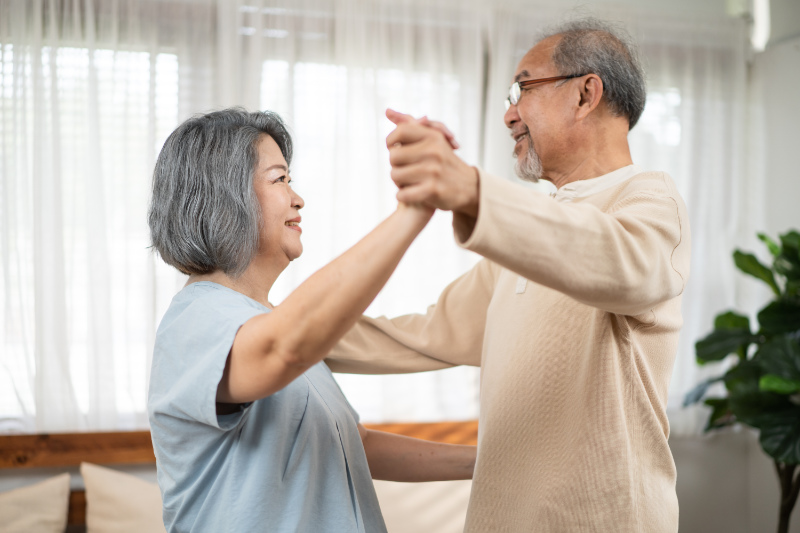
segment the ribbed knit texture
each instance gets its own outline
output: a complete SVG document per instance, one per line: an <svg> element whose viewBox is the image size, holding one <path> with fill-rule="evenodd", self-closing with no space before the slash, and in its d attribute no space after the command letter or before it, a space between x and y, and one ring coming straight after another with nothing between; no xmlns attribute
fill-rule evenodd
<svg viewBox="0 0 800 533"><path fill-rule="evenodd" d="M465 531L471 533L498 531L673 533L678 530L678 506L675 488L675 467L668 444L667 395L681 323L680 301L689 273L690 241L686 209L672 181L665 173L644 172L599 193L565 203L481 172L478 222L463 246L488 258L451 284L425 315L360 320L332 352L328 363L334 371L361 373L414 372L464 364L482 366L478 454ZM455 228L464 222L454 217Z"/></svg>

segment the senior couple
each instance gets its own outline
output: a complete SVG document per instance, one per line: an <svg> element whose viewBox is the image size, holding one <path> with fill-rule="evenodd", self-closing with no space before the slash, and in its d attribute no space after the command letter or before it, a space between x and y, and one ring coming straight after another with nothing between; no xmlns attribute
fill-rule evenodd
<svg viewBox="0 0 800 533"><path fill-rule="evenodd" d="M279 116L231 109L191 118L170 135L156 163L149 220L153 244L164 261L190 276L185 287L175 296L158 329L149 394L149 411L166 527L170 531L385 532L371 478L402 481L473 479L465 532L676 532L678 527L675 466L668 446L667 393L681 323L680 304L689 271L689 227L685 207L670 176L633 165L626 137L645 107L645 83L635 48L623 32L591 18L564 25L540 40L518 64L503 118L514 140L518 175L525 180L549 179L558 189L552 198L467 166L453 151L453 138L443 125L387 111L396 128L387 138L398 202L397 210L353 247L309 278L278 306L269 304L269 289L283 269L302 253L300 215L304 202L291 188L292 142ZM331 371L362 373L419 372L455 365L482 367L478 448L427 442L365 429L332 378ZM446 288L426 314L387 319L361 316L436 208L452 211L455 240L485 258Z"/></svg>

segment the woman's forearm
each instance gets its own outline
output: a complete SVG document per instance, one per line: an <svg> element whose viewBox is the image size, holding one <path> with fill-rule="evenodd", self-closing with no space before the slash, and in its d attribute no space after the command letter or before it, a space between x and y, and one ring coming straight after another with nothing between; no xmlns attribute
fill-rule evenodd
<svg viewBox="0 0 800 533"><path fill-rule="evenodd" d="M374 430L367 430L362 439L373 479L409 482L459 480L472 479L476 455L476 446L437 443Z"/></svg>
<svg viewBox="0 0 800 533"><path fill-rule="evenodd" d="M294 291L270 313L254 317L242 326L236 336L231 352L230 365L218 392L218 401L238 403L256 400L277 392L310 367L323 359L341 336L351 328L386 282L409 246L431 218L432 211L426 208L401 205L396 211L350 249L314 274Z"/></svg>
<svg viewBox="0 0 800 533"><path fill-rule="evenodd" d="M313 365L323 358L343 334L352 327L357 319L369 305L388 279L413 240L425 226L430 216L429 212L415 207L402 206L350 249L313 275L293 292L274 312L273 318L286 326L280 330L280 341L300 364Z"/></svg>

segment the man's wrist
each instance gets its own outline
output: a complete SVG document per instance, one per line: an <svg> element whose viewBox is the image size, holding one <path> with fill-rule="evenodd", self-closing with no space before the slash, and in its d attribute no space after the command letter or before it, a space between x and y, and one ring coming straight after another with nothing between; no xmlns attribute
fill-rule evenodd
<svg viewBox="0 0 800 533"><path fill-rule="evenodd" d="M465 199L460 207L453 210L461 214L476 219L478 215L480 198L480 185L479 172L477 167L469 167L470 172L469 175L471 179L466 180L465 189Z"/></svg>

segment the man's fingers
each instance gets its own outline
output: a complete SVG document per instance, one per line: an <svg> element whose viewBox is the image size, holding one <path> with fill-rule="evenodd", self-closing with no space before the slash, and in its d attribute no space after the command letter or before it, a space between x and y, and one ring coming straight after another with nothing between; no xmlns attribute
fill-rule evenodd
<svg viewBox="0 0 800 533"><path fill-rule="evenodd" d="M400 167L393 167L390 172L390 176L393 182L400 188L416 185L426 180L430 173L430 165L423 163L417 163Z"/></svg>
<svg viewBox="0 0 800 533"><path fill-rule="evenodd" d="M418 122L423 125L430 127L437 130L444 134L445 138L446 138L453 149L457 149L460 147L459 143L455 140L455 136L443 123L436 121L431 121L426 116L421 118Z"/></svg>
<svg viewBox="0 0 800 533"><path fill-rule="evenodd" d="M400 123L387 137L386 142L388 148L392 147L396 144L409 144L417 142L431 135L434 129L423 126L414 120L413 122Z"/></svg>
<svg viewBox="0 0 800 533"><path fill-rule="evenodd" d="M387 108L385 113L387 118L396 125L398 125L402 123L406 123L415 121L414 117L408 114L401 113L390 108Z"/></svg>
<svg viewBox="0 0 800 533"><path fill-rule="evenodd" d="M421 162L426 159L431 159L435 161L441 161L440 153L439 155L433 146L429 143L423 141L414 143L402 144L395 144L389 147L389 161L392 167L399 167L413 164Z"/></svg>
<svg viewBox="0 0 800 533"><path fill-rule="evenodd" d="M459 144L456 140L454 134L442 123L437 121L433 121L424 116L419 119L415 119L412 115L401 113L390 108L387 108L385 113L387 118L396 125L412 123L417 123L435 130L443 134L450 145L454 149L460 148Z"/></svg>
<svg viewBox="0 0 800 533"><path fill-rule="evenodd" d="M397 200L400 202L408 204L421 204L431 206L433 207L431 200L433 200L433 189L429 183L424 183L416 185L405 187L399 190L396 196Z"/></svg>

